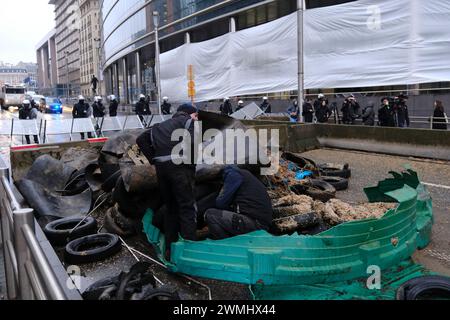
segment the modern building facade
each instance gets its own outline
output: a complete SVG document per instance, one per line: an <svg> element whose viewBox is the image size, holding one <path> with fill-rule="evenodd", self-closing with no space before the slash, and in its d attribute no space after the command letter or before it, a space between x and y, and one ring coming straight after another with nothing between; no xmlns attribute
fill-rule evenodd
<svg viewBox="0 0 450 320"><path fill-rule="evenodd" d="M55 34L56 56L57 80L57 84L59 91L64 91L64 95L73 96L79 94L81 81L80 76L80 25L81 17L79 2L78 0L50 0L49 3L55 6Z"/></svg>
<svg viewBox="0 0 450 320"><path fill-rule="evenodd" d="M28 77L28 73L26 69L22 68L14 67L0 67L0 85L8 84L13 85L18 85L23 84Z"/></svg>
<svg viewBox="0 0 450 320"><path fill-rule="evenodd" d="M154 53L154 30L152 12L158 11L160 18L160 40L161 52L169 51L182 45L187 42L200 42L220 36L228 32L236 31L259 25L279 18L297 10L299 0L156 0L152 1L138 0L102 0L101 5L103 70L105 79L106 94L112 93L119 97L122 104L129 104L135 102L137 97L140 93L149 94L155 100ZM311 95L318 92L333 93L369 90L384 90L389 91L408 90L416 90L419 86L395 86L391 87L365 88L352 88L335 90L331 88L324 88L316 90L307 90ZM349 2L355 0L306 0L306 9L310 9ZM280 94L273 94L274 97L295 95L296 91ZM448 84L430 84L434 86L448 86Z"/></svg>
<svg viewBox="0 0 450 320"><path fill-rule="evenodd" d="M79 0L81 18L80 41L80 68L81 92L84 96L88 96L92 95L91 84L92 75L95 75L98 79L102 78L99 72L100 68L100 47L101 43L100 22L100 0ZM102 92L102 87L100 84L98 92L100 95Z"/></svg>
<svg viewBox="0 0 450 320"><path fill-rule="evenodd" d="M36 47L36 53L38 69L37 72L37 83L39 93L48 96L52 96L57 95L56 90L57 90L58 76L56 56L55 30L52 30L40 41Z"/></svg>

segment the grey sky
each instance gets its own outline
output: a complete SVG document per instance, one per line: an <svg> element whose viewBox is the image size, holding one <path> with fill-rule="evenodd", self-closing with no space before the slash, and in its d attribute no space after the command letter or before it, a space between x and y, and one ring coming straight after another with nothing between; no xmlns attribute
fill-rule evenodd
<svg viewBox="0 0 450 320"><path fill-rule="evenodd" d="M54 20L54 5L48 5L49 0L0 0L0 10L1 14L0 25L0 61L16 64L20 61L29 62L36 62L36 53L35 48L38 43L55 25Z"/></svg>

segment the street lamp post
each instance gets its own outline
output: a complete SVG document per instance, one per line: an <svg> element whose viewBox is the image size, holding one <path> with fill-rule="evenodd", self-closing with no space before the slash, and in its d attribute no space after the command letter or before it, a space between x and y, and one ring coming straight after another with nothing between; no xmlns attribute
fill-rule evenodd
<svg viewBox="0 0 450 320"><path fill-rule="evenodd" d="M66 104L68 104L69 100L69 72L68 57L69 51L65 51L64 53L65 53L66 73L66 88L67 86L66 95Z"/></svg>
<svg viewBox="0 0 450 320"><path fill-rule="evenodd" d="M99 38L94 38L94 41L97 43L96 48L97 49L98 75L97 73L99 83L98 84L98 95L101 96L102 94L101 86L102 82L102 73L101 68L102 64L101 51L101 39Z"/></svg>
<svg viewBox="0 0 450 320"><path fill-rule="evenodd" d="M300 113L299 117L301 122L303 122L303 112L304 96L305 98L304 91L304 40L303 36L304 28L304 11L305 5L304 0L297 0L298 29L297 34L298 32L298 105L300 109Z"/></svg>
<svg viewBox="0 0 450 320"><path fill-rule="evenodd" d="M161 103L161 91L160 70L160 57L159 36L159 29L158 31L159 25L159 14L157 11L153 11L153 20L155 31L155 74L156 78L157 94L159 114L162 114Z"/></svg>

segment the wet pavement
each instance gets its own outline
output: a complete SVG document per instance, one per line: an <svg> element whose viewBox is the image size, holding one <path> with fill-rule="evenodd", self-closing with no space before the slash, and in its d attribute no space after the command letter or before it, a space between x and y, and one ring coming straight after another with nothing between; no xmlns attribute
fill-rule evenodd
<svg viewBox="0 0 450 320"><path fill-rule="evenodd" d="M327 149L319 149L304 153L304 156L312 159L319 163L349 163L352 173L348 190L336 193L338 198L351 203L357 203L367 201L363 188L376 185L381 179L391 177L388 171L402 171L404 164L409 164L418 174L421 181L435 185L440 187L427 186L433 200L434 223L431 242L429 246L422 250L416 252L413 257L416 262L422 264L428 269L445 275L450 276L450 162L442 161L429 161L424 159L408 158L369 153Z"/></svg>

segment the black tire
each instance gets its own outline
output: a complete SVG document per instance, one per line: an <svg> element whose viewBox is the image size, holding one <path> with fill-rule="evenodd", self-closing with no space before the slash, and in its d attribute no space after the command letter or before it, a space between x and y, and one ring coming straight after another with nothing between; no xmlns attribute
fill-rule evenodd
<svg viewBox="0 0 450 320"><path fill-rule="evenodd" d="M82 237L93 234L97 233L97 221L91 217L87 217L80 226L76 229L70 234L71 230L84 219L82 216L77 218L69 218L59 219L55 221L49 223L45 226L44 231L47 238L52 245L58 246L62 246L66 245L70 241Z"/></svg>
<svg viewBox="0 0 450 320"><path fill-rule="evenodd" d="M308 158L303 157L297 154L289 152L285 152L284 154L283 152L282 158L292 162L296 164L302 168L304 168L307 166L311 166L315 168L317 168L317 167L316 163L312 160Z"/></svg>
<svg viewBox="0 0 450 320"><path fill-rule="evenodd" d="M414 278L402 284L398 289L396 293L396 300L423 300L428 298L433 299L450 299L450 278L441 276L424 276L420 277Z"/></svg>
<svg viewBox="0 0 450 320"><path fill-rule="evenodd" d="M351 178L351 171L348 164L345 164L341 166L338 166L330 164L322 164L318 165L320 172L321 175L324 176L341 177L347 179Z"/></svg>
<svg viewBox="0 0 450 320"><path fill-rule="evenodd" d="M327 202L335 197L336 193L336 189L330 184L322 180L310 179L309 183L305 184L295 185L290 187L293 192L297 194L302 194L307 195L314 199L314 200L318 200L323 202Z"/></svg>
<svg viewBox="0 0 450 320"><path fill-rule="evenodd" d="M322 180L330 184L338 191L340 191L348 189L349 185L349 183L348 179L343 178L339 177L327 176L325 176L320 178L320 180Z"/></svg>
<svg viewBox="0 0 450 320"><path fill-rule="evenodd" d="M117 235L105 233L103 234L90 235L72 241L67 244L64 254L64 261L69 264L75 265L82 264L91 263L104 260L112 256L120 251L122 246Z"/></svg>

